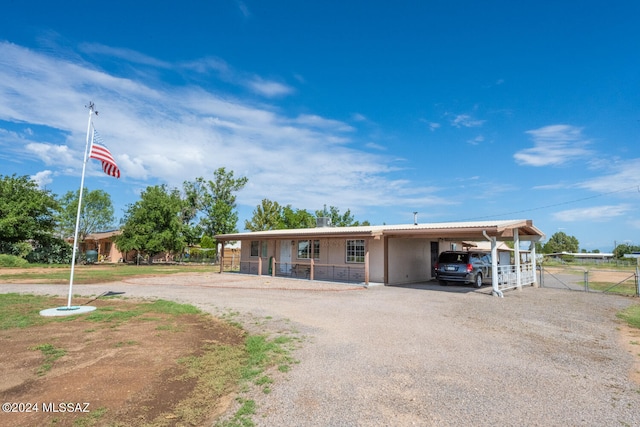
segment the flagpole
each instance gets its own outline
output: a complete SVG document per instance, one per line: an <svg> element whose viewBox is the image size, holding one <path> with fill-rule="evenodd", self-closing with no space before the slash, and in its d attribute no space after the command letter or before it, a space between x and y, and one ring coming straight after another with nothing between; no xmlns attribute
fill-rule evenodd
<svg viewBox="0 0 640 427"><path fill-rule="evenodd" d="M76 255L78 244L78 238L79 228L82 206L82 200L85 174L87 159L87 155L90 139L93 143L93 137L91 133L91 122L92 116L95 110L95 105L91 101L88 106L89 110L89 116L87 128L86 139L80 187L77 213L73 243L72 259L71 263L70 282L68 296L67 307L68 311L72 309L71 305L73 284Z"/></svg>

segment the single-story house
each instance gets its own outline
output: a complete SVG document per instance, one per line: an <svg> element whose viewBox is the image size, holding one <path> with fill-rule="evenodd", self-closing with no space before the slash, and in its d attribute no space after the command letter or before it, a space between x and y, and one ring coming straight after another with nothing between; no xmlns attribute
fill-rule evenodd
<svg viewBox="0 0 640 427"><path fill-rule="evenodd" d="M83 254L89 251L96 251L98 256L98 261L101 262L114 263L121 262L125 259L125 255L119 250L113 241L114 236L120 234L121 230L111 230L113 231L99 232L89 234L85 237L84 241L80 242L78 249ZM73 238L68 239L69 243L73 244Z"/></svg>
<svg viewBox="0 0 640 427"><path fill-rule="evenodd" d="M463 250L463 241L489 241L493 262L493 286L495 294L502 295L500 290L535 283L535 242L544 238L544 234L534 226L532 220L497 220L492 221L458 222L347 227L320 226L313 228L262 231L216 235L217 242L241 241L240 272L250 274L301 277L323 280L361 282L366 285L373 284L395 285L428 281L434 278L433 267L440 252L447 250ZM532 254L527 263L522 263L520 255L514 257L514 266L498 265L498 242L514 241L514 248L520 248L520 241L529 241ZM501 280L507 270L514 275L514 280ZM224 259L224 249L219 256Z"/></svg>

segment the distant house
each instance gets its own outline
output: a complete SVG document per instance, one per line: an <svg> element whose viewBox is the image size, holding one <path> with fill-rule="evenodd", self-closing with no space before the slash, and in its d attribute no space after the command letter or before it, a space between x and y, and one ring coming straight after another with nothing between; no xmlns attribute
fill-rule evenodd
<svg viewBox="0 0 640 427"><path fill-rule="evenodd" d="M118 235L122 232L119 230L113 230L109 231L88 234L83 241L79 243L78 248L80 254L86 254L87 251L96 251L98 255L98 261L112 263L122 262L125 258L124 254L120 252L113 241L114 236ZM73 244L73 238L67 239L70 244Z"/></svg>
<svg viewBox="0 0 640 427"><path fill-rule="evenodd" d="M592 262L596 263L601 262L606 262L611 260L615 257L613 253L579 253L561 252L556 253L546 254L544 256L560 261L565 257L570 257L580 261Z"/></svg>
<svg viewBox="0 0 640 427"><path fill-rule="evenodd" d="M498 242L513 241L518 249L521 241L530 241L531 250L535 253L535 242L544 237L543 233L533 225L532 220L504 220L499 221L461 222L346 227L324 227L225 234L214 236L218 242L241 241L240 273L308 278L314 280L344 281L392 285L427 281L433 279L433 267L440 252L457 248L462 250L464 241L487 241L490 245L490 250L497 251L494 258L497 269L498 257ZM528 283L535 282L535 274L528 274ZM495 283L494 290L499 293L499 284ZM516 256L516 264L520 265L520 256ZM220 255L223 260L226 255L223 250ZM517 286L524 284L522 279Z"/></svg>
<svg viewBox="0 0 640 427"><path fill-rule="evenodd" d="M85 237L84 241L80 242L78 249L81 254L85 254L89 251L97 251L97 261L107 263L132 262L136 262L136 251L130 251L126 253L120 251L114 241L114 237L121 234L121 230L111 230L113 231L98 232L89 234ZM153 261L167 261L172 260L172 256L162 253L153 257ZM69 238L68 242L73 244L73 238Z"/></svg>

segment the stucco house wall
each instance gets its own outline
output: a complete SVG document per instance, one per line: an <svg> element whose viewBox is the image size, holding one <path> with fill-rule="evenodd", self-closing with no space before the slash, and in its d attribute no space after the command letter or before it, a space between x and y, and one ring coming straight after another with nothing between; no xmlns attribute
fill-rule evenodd
<svg viewBox="0 0 640 427"><path fill-rule="evenodd" d="M431 274L429 266L429 262L431 254L431 240L425 239L391 238L388 243L389 249L389 284L396 284L413 283L423 281L427 281L431 279Z"/></svg>
<svg viewBox="0 0 640 427"><path fill-rule="evenodd" d="M214 236L219 242L234 241L243 241L241 272L255 274L270 274L269 258L273 257L277 263L275 274L282 274L313 279L372 283L399 284L420 282L432 280L432 267L436 261L438 253L447 250L462 250L466 247L475 247L464 242L490 242L495 250L496 242L511 241L518 244L524 241L534 242L544 237L544 233L535 227L531 220L497 220L489 221L454 222L343 227L327 227L323 226L301 229L274 230L225 234ZM312 257L298 258L298 245L300 241L319 242L319 253ZM260 252L251 257L251 241L267 242L260 245ZM364 253L361 245L347 245L351 240L364 242ZM356 257L358 262L347 262L347 250L351 257ZM499 283L494 279L494 292L500 293Z"/></svg>

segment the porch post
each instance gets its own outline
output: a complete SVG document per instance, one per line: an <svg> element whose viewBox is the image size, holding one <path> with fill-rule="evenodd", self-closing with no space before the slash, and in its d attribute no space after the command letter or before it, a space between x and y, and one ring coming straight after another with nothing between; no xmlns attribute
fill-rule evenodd
<svg viewBox="0 0 640 427"><path fill-rule="evenodd" d="M220 258L219 256L220 262L219 273L222 274L224 269L224 253L225 241L221 241L221 243Z"/></svg>
<svg viewBox="0 0 640 427"><path fill-rule="evenodd" d="M262 258L260 255L258 258L258 270L257 275L260 276L262 275Z"/></svg>
<svg viewBox="0 0 640 427"><path fill-rule="evenodd" d="M498 296L503 297L502 293L499 288L498 273L498 257L497 248L496 237L491 237L490 240L491 244L492 278L492 286L493 290L492 293L494 296Z"/></svg>
<svg viewBox="0 0 640 427"><path fill-rule="evenodd" d="M384 285L388 285L389 284L388 263L389 265L388 254L389 248L388 241L388 237L383 235L383 248L384 246L383 253L383 277Z"/></svg>
<svg viewBox="0 0 640 427"><path fill-rule="evenodd" d="M519 233L517 227L514 230L514 251L515 259L516 277L517 289L521 290L522 288L521 262L520 257L520 246Z"/></svg>
<svg viewBox="0 0 640 427"><path fill-rule="evenodd" d="M276 262L275 257L274 255L271 259L271 267L272 277L275 277L276 275Z"/></svg>
<svg viewBox="0 0 640 427"><path fill-rule="evenodd" d="M539 285L537 281L537 261L536 248L535 241L531 241L529 250L530 250L531 261L533 278L533 284L532 282L533 287L539 287Z"/></svg>
<svg viewBox="0 0 640 427"><path fill-rule="evenodd" d="M367 241L366 249L365 249L364 270L364 276L365 286L369 286L369 241Z"/></svg>

